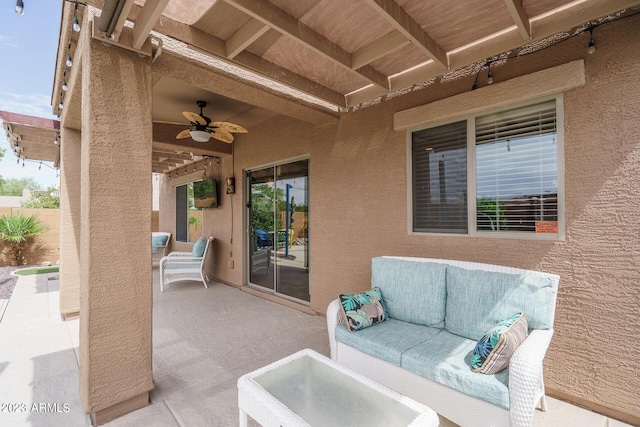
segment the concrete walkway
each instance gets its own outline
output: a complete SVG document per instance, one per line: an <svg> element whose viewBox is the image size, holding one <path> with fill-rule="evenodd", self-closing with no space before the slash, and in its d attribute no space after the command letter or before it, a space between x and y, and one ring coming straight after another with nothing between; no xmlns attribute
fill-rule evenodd
<svg viewBox="0 0 640 427"><path fill-rule="evenodd" d="M198 282L175 283L168 286L164 293L159 292L157 269L154 269L153 356L153 373L155 385L149 406L106 424L110 427L140 427L233 426L238 424L236 380L242 375L304 348L311 348L325 355L329 353L325 319L318 316L310 316L251 295L223 284L212 283L207 290ZM82 408L78 391L78 320L61 322L58 310L58 275L21 276L0 323L0 420L0 426L85 426L91 423ZM548 413L536 412L534 426L619 427L624 424L554 399L549 399ZM446 420L442 420L443 427L453 425Z"/></svg>

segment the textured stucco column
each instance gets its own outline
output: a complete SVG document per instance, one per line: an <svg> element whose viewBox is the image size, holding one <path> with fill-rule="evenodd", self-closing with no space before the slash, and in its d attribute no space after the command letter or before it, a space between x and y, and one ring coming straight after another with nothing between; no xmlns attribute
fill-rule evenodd
<svg viewBox="0 0 640 427"><path fill-rule="evenodd" d="M61 131L60 160L60 244L60 313L64 319L79 314L80 306L80 229L81 183L81 131L62 127Z"/></svg>
<svg viewBox="0 0 640 427"><path fill-rule="evenodd" d="M151 233L151 205L152 83L151 60L119 48L105 46L94 40L85 39L82 55L82 116L81 227L80 358L80 394L85 410L91 414L94 423L100 424L148 404L148 392L153 388L152 373L152 274L150 237Z"/></svg>

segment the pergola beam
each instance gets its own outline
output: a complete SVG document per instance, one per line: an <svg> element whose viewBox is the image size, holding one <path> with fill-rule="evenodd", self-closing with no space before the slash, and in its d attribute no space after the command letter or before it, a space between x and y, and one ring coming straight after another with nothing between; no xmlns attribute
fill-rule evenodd
<svg viewBox="0 0 640 427"><path fill-rule="evenodd" d="M126 0L124 4L120 15L117 21L112 34L113 39L118 42L126 21L128 17L132 7L134 4L134 0Z"/></svg>
<svg viewBox="0 0 640 427"><path fill-rule="evenodd" d="M352 66L357 69L369 64L411 43L400 31L394 30L370 44L359 49L352 53Z"/></svg>
<svg viewBox="0 0 640 427"><path fill-rule="evenodd" d="M189 154L179 153L175 151L168 151L153 149L153 157L154 159L167 158L177 160L191 160L191 156Z"/></svg>
<svg viewBox="0 0 640 427"><path fill-rule="evenodd" d="M388 77L367 65L354 69L352 62L351 54L284 11L266 0L224 0L225 2L283 34L293 39L327 59L347 70L358 75L383 88L389 89Z"/></svg>
<svg viewBox="0 0 640 427"><path fill-rule="evenodd" d="M448 67L447 55L444 51L421 27L416 21L412 18L393 0L364 0L375 10L415 45L419 49L435 62L444 68Z"/></svg>
<svg viewBox="0 0 640 427"><path fill-rule="evenodd" d="M270 27L259 20L251 19L230 37L225 43L226 51L226 55L228 59L233 59L255 41L268 31Z"/></svg>
<svg viewBox="0 0 640 427"><path fill-rule="evenodd" d="M544 15L536 19L535 17L530 20L533 29L530 41L539 40L596 19L636 5L639 0L612 0L605 2L598 0L585 0L579 3L573 3L568 7L551 14ZM523 45L522 36L517 28L513 26L511 30L498 32L479 41L458 48L448 53L450 69L455 70L485 59L514 49ZM391 90L398 90L427 80L443 73L440 67L429 61L404 73L400 73L389 78L391 85ZM384 95L383 91L373 86L368 86L346 95L347 106L351 107Z"/></svg>
<svg viewBox="0 0 640 427"><path fill-rule="evenodd" d="M504 0L508 10L511 16L517 27L520 34L524 40L528 40L531 36L531 27L529 19L525 12L524 7L521 0Z"/></svg>
<svg viewBox="0 0 640 427"><path fill-rule="evenodd" d="M133 38L133 47L140 50L165 8L169 1L170 0L147 0L141 10L135 22Z"/></svg>

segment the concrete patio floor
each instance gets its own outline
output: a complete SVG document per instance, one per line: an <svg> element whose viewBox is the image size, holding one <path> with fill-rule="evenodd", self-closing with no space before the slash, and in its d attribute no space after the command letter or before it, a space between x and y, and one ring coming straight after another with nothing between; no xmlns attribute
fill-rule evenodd
<svg viewBox="0 0 640 427"><path fill-rule="evenodd" d="M220 283L212 283L207 290L198 282L175 283L168 286L164 293L160 293L156 269L154 270L153 345L153 372L155 388L151 393L151 404L104 425L111 427L168 426L238 426L237 394L236 381L242 375L304 348L311 348L325 355L329 354L325 318L313 316L273 303ZM82 407L78 391L78 319L61 322L58 310L59 283L56 275L21 276L0 323L0 405L0 426L83 426L91 424ZM549 397L549 410L545 413L536 410L534 426L571 426L618 427L627 425ZM443 419L441 425L448 426L454 425Z"/></svg>

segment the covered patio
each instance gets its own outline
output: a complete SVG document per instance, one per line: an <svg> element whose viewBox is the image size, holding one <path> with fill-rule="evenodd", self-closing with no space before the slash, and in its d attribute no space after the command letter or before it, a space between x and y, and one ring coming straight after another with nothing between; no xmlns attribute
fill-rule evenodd
<svg viewBox="0 0 640 427"><path fill-rule="evenodd" d="M640 329L637 307L640 258L639 152L640 14L638 0L464 1L320 0L89 1L64 1L51 106L60 119L58 144L61 176L60 314L71 321L79 316L79 395L84 409L98 425L155 402L139 413L168 412L153 399L175 400L174 410L209 417L209 405L177 408L191 397L232 399L235 376L304 346L325 352L321 316L339 292L358 292L371 286L370 261L378 255L396 255L465 260L543 271L561 276L553 338L545 363L546 393L630 424L639 424L637 347L632 339ZM507 195L512 207L528 209L501 223L498 202L494 203L494 218L484 219L483 203L496 201L479 190L476 133L486 118L544 105L552 112L551 160L535 160L552 172L545 181ZM218 180L216 207L202 209L200 232L216 239L206 275L217 284L205 291L200 284L181 286L157 296L151 261L151 176L155 171L160 189L159 231L171 233L170 251L191 251L194 243L180 234L188 224L187 185L207 177ZM296 249L254 247L258 198L267 195L272 191L271 234L295 228ZM208 102L203 115L243 126L249 133L213 135L200 142L186 136L203 124L185 122L200 100ZM421 133L463 123L456 146L420 144ZM278 278L292 266L305 291L289 295ZM499 137L505 162L491 170L513 167L511 138ZM237 340L221 333L221 319L231 319ZM197 369L213 371L217 377L197 384ZM421 158L434 169L419 177ZM235 179L235 192L220 185L227 178ZM258 258L264 270L258 279L253 267ZM434 208L426 215L419 210L422 202ZM533 161L527 156L515 160L528 167ZM309 323L313 329L298 329L298 323ZM296 192L297 211L288 190ZM280 345L271 347L265 335Z"/></svg>
<svg viewBox="0 0 640 427"><path fill-rule="evenodd" d="M154 271L153 371L155 388L151 393L151 405L104 424L113 427L153 426L158 427L199 426L238 426L237 393L236 382L240 376L304 348L310 348L324 355L329 354L325 319L272 303L220 283L214 283L206 290L197 282L178 284L161 294L156 268ZM49 410L8 413L0 413L0 421L7 425L61 427L91 425L82 407L78 387L79 319L61 321L58 314L59 292L59 276L53 275L21 276L0 325L0 360L7 362L0 380L0 390L11 390L13 400L24 402L42 402L50 405ZM534 427L580 427L584 426L621 427L625 424L555 399L550 399L548 412L535 411ZM441 425L445 427L454 425L442 418ZM194 298L202 302L196 306L192 303Z"/></svg>

